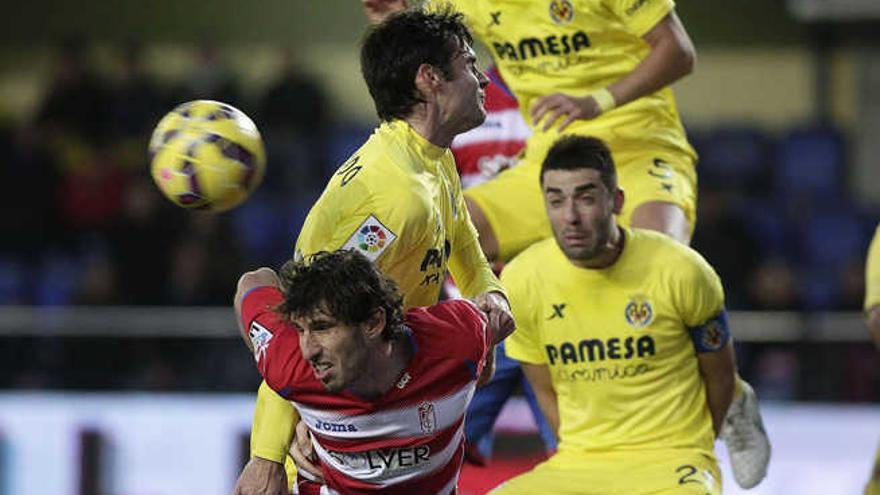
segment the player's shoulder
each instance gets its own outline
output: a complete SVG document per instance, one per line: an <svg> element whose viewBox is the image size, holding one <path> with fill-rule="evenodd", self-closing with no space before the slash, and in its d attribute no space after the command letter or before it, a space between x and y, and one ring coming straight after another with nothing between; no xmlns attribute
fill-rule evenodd
<svg viewBox="0 0 880 495"><path fill-rule="evenodd" d="M478 309L474 303L465 299L451 299L429 306L410 308L405 315L405 323L413 332L418 342L427 349L433 349L446 353L454 350L458 344L468 345L469 340L474 338L476 328L485 328L486 320L484 313Z"/></svg>
<svg viewBox="0 0 880 495"><path fill-rule="evenodd" d="M708 273L715 273L711 266L700 253L691 247L679 242L660 232L644 229L632 228L627 233L631 244L634 248L634 258L649 262L676 277L690 278Z"/></svg>
<svg viewBox="0 0 880 495"><path fill-rule="evenodd" d="M552 236L532 244L520 253L511 261L507 264L501 274L513 274L522 275L541 271L542 266L558 261L559 249L555 239Z"/></svg>

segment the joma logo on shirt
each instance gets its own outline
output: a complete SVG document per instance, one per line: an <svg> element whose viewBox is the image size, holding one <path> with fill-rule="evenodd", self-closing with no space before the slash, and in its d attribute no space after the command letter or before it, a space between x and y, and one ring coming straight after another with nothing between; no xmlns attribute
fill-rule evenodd
<svg viewBox="0 0 880 495"><path fill-rule="evenodd" d="M551 344L545 346L550 365L554 365L558 362L563 365L573 363L626 359L637 357L653 356L655 352L655 343L652 337L646 335L636 338L627 336L625 339L615 338L608 339L604 341L599 339L588 339L582 340L577 343L565 342L557 347Z"/></svg>
<svg viewBox="0 0 880 495"><path fill-rule="evenodd" d="M314 425L317 430L333 432L354 432L358 431L356 427L352 424L338 423L324 422L326 421L316 420Z"/></svg>
<svg viewBox="0 0 880 495"><path fill-rule="evenodd" d="M498 57L503 60L521 61L539 56L554 55L566 55L570 53L574 53L587 48L591 45L588 35L581 30L571 35L553 35L543 38L532 37L520 39L517 43L505 42L494 42L493 47Z"/></svg>

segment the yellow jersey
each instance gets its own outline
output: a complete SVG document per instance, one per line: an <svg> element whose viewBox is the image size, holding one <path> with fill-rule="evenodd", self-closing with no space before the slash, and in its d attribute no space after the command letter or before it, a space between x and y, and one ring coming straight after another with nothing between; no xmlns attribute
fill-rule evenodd
<svg viewBox="0 0 880 495"><path fill-rule="evenodd" d="M382 123L364 145L336 171L306 218L296 245L297 256L307 256L316 252L348 248L360 251L396 282L404 298L404 307L433 305L438 300L442 283L448 268L465 298L490 290L504 291L481 251L476 231L470 220L451 151L428 142L403 120Z"/></svg>
<svg viewBox="0 0 880 495"><path fill-rule="evenodd" d="M723 290L717 274L698 253L658 232L624 228L625 244L618 261L604 269L581 269L571 264L552 237L533 245L507 265L501 275L519 328L505 342L507 354L519 362L548 365L558 402L560 452L595 453L614 451L650 451L687 448L702 452L714 459L712 421L690 328L698 327L724 313Z"/></svg>
<svg viewBox="0 0 880 495"><path fill-rule="evenodd" d="M545 133L532 122L529 112L537 98L558 92L580 98L607 87L635 69L650 52L650 46L641 38L675 8L673 0L454 0L437 0L429 4L432 9L447 3L464 14L470 30L489 50L505 81L518 100L522 114L536 133L528 144L531 149L548 148L560 135L554 127ZM683 152L695 158L696 154L686 139L671 89L667 87L609 111L592 120L576 120L565 130L565 134L591 135L601 138L614 149L632 143L648 142Z"/></svg>
<svg viewBox="0 0 880 495"><path fill-rule="evenodd" d="M867 257L866 268L865 299L864 308L867 312L874 306L880 304L880 226L878 226L870 245Z"/></svg>

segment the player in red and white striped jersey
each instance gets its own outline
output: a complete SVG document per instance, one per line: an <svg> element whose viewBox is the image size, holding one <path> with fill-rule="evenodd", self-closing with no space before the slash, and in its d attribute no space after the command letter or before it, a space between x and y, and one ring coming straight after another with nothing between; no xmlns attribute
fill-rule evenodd
<svg viewBox="0 0 880 495"><path fill-rule="evenodd" d="M506 86L496 67L487 68L486 75L491 83L485 88L484 108L486 112L486 120L479 126L455 137L450 148L453 153L463 188L468 188L489 180L503 170L515 165L531 131L520 113L517 100Z"/></svg>
<svg viewBox="0 0 880 495"><path fill-rule="evenodd" d="M319 253L304 262L289 261L277 275L267 267L246 274L240 279L235 301L242 334L266 383L281 396L292 402L309 428L325 484L318 493L454 494L464 451L464 416L488 350L513 330L513 320L487 321L485 314L468 300L456 300L403 311L402 300L393 281L381 274L369 260L355 250Z"/></svg>

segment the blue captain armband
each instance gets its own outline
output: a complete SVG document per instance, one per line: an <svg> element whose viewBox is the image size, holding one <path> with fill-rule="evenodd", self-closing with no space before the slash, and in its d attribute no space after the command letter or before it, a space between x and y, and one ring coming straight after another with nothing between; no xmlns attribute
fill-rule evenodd
<svg viewBox="0 0 880 495"><path fill-rule="evenodd" d="M719 313L702 324L688 328L695 349L698 353L715 352L723 348L730 339L730 334L728 324L727 311L723 308Z"/></svg>

